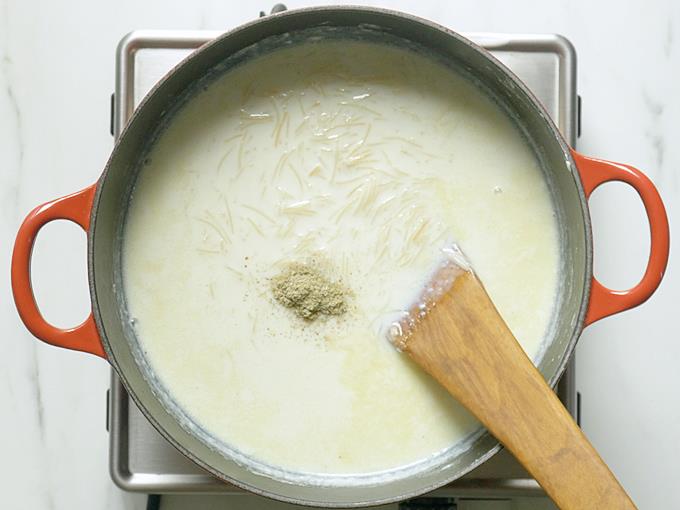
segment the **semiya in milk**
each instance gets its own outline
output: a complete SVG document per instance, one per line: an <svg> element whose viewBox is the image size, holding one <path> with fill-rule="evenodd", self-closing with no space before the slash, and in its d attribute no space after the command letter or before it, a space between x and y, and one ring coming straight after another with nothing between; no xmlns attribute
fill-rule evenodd
<svg viewBox="0 0 680 510"><path fill-rule="evenodd" d="M558 234L550 196L535 157L509 119L485 96L449 69L416 54L386 46L344 41L294 46L271 53L232 70L191 100L177 115L152 150L136 184L124 232L123 267L126 301L141 345L154 372L177 404L214 437L262 463L295 471L322 473L371 473L421 461L459 442L480 426L460 405L385 339L386 328L422 288L447 243L455 239L467 255L500 312L529 355L535 357L550 324L556 293L558 269ZM292 262L315 263L352 291L346 314L307 322L273 300L269 280Z"/></svg>

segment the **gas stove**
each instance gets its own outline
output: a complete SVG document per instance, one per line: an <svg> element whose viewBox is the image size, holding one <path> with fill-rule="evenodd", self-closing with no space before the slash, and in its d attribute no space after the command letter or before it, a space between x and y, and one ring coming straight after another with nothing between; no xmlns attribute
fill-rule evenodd
<svg viewBox="0 0 680 510"><path fill-rule="evenodd" d="M110 471L114 482L123 490L150 493L202 493L243 494L243 490L218 480L184 457L153 428L129 397L114 371L107 399L107 424L110 435ZM545 107L571 146L575 146L579 126L580 100L576 92L576 54L568 40L556 35L484 33L462 34L484 47L516 73L528 86ZM112 115L111 131L114 137L118 137L134 110L155 83L187 55L221 33L210 31L141 31L133 31L121 40L118 47L116 69L116 88L111 101ZM434 492L428 496L448 498L508 498L543 494L539 486L507 451L503 450L494 457L462 478ZM557 388L558 395L572 415L578 419L578 405L575 384L574 360L572 359Z"/></svg>

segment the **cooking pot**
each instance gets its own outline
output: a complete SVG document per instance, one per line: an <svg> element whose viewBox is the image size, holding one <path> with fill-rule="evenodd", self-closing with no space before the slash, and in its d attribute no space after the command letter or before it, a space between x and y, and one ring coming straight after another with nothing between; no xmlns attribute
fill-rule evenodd
<svg viewBox="0 0 680 510"><path fill-rule="evenodd" d="M538 101L515 75L483 49L446 28L406 14L371 8L322 7L297 10L265 17L227 33L193 53L157 85L138 108L119 139L99 181L81 191L36 207L27 217L18 231L12 261L12 286L17 309L27 328L38 338L53 345L88 352L107 359L119 375L126 388L145 416L178 450L217 477L258 494L296 503L323 506L366 506L404 499L422 494L462 476L494 454L501 446L487 433L478 434L465 449L452 449L438 454L428 468L414 476L351 479L352 474L315 484L296 483L275 474L263 475L249 470L235 459L214 449L161 397L127 323L122 296L120 253L122 224L129 201L129 194L148 145L167 122L172 122L173 113L204 83L250 56L312 29L316 37L364 37L391 42L402 40L431 52L461 71L486 91L513 119L533 148L551 191L560 232L561 256L561 280L551 336L536 364L547 381L554 386L561 375L583 327L602 318L634 307L648 299L659 285L667 263L669 247L668 221L660 196L648 178L630 166L589 158L570 149ZM636 287L625 291L609 290L592 276L592 241L587 199L596 187L607 181L622 181L633 187L642 199L649 221L651 236L649 261L644 275ZM49 324L40 314L31 288L30 265L32 247L40 227L55 219L72 220L88 233L88 270L92 312L85 322L73 329L59 329Z"/></svg>

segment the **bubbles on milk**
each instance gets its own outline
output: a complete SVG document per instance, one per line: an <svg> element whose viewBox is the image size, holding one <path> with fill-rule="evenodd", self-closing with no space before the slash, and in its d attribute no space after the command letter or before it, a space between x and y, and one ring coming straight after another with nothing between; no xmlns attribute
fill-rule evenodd
<svg viewBox="0 0 680 510"><path fill-rule="evenodd" d="M415 329L436 306L441 299L451 288L457 277L466 272L472 271L468 261L456 243L452 243L441 250L442 256L417 299L408 309L402 312L402 317L389 325L387 332L387 337L391 344L400 351L404 351Z"/></svg>

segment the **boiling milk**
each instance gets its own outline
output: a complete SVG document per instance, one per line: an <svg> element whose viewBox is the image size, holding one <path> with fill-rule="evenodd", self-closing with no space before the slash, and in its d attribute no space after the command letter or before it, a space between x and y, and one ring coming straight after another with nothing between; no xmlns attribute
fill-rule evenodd
<svg viewBox="0 0 680 510"><path fill-rule="evenodd" d="M440 64L405 50L359 42L330 42L284 48L230 71L189 102L155 144L136 184L124 233L123 266L126 300L142 347L154 372L177 404L214 437L262 463L295 471L322 473L372 473L426 460L476 431L480 425L440 387L384 339L387 326L423 287L445 245L455 239L465 252L507 323L529 355L535 357L550 324L556 293L558 269L558 234L549 192L534 155L509 119L471 84ZM293 260L315 264L351 289L348 314L308 323L274 301L269 280Z"/></svg>

